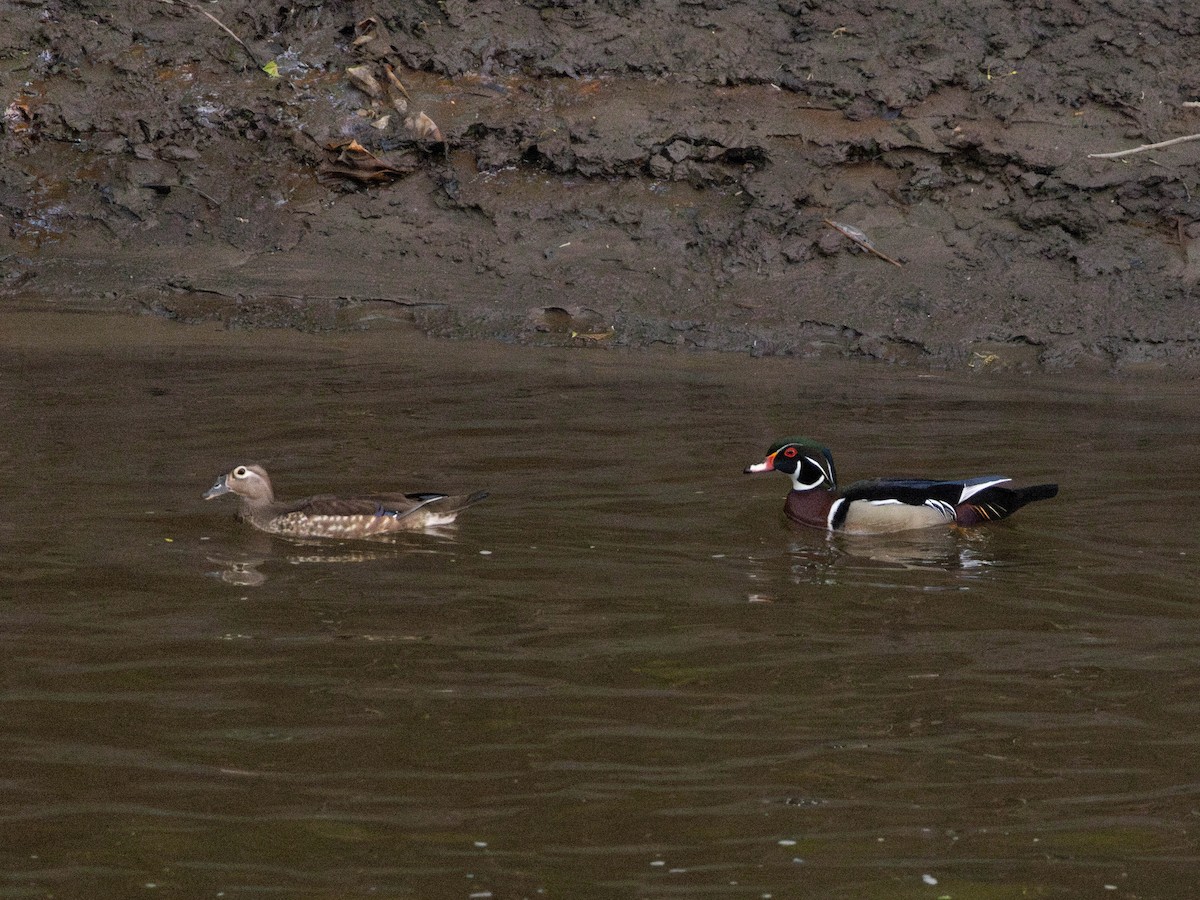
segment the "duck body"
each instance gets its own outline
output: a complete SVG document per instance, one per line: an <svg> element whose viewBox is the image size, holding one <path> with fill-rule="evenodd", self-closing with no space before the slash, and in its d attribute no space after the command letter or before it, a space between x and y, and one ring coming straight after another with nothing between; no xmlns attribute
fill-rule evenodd
<svg viewBox="0 0 1200 900"><path fill-rule="evenodd" d="M791 477L793 488L785 502L785 514L792 521L802 525L853 534L875 534L943 526L973 526L1006 518L1027 503L1055 497L1059 487L1053 483L1020 488L1007 486L1011 479L1004 476L990 475L958 480L880 479L856 482L842 491L838 490L832 455L826 447L804 438L788 438L772 446L763 462L746 468L746 474L778 470Z"/></svg>
<svg viewBox="0 0 1200 900"><path fill-rule="evenodd" d="M238 518L267 533L298 538L368 539L403 531L414 531L452 524L461 511L488 496L486 492L457 496L430 492L369 495L351 498L340 498L330 495L319 495L296 501L276 501L267 471L256 465L240 465L220 477L202 497L207 500L232 492L241 499Z"/></svg>

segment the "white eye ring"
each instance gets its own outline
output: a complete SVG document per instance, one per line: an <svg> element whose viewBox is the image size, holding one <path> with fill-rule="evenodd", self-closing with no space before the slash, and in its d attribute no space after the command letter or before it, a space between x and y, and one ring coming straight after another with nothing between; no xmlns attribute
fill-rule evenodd
<svg viewBox="0 0 1200 900"><path fill-rule="evenodd" d="M239 479L247 477L248 473L247 467L240 466L235 469L233 473L234 477Z"/></svg>

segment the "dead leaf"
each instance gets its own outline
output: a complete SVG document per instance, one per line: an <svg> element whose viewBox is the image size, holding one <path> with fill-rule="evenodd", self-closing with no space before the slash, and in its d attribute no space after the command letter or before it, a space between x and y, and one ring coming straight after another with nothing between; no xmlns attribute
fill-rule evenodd
<svg viewBox="0 0 1200 900"><path fill-rule="evenodd" d="M31 129L33 117L28 104L23 98L17 98L10 103L5 112L4 118L11 133L16 134L24 134Z"/></svg>
<svg viewBox="0 0 1200 900"><path fill-rule="evenodd" d="M361 53L380 58L388 56L393 49L389 32L381 22L374 17L366 17L355 24L355 30L356 36L352 43L353 48Z"/></svg>
<svg viewBox="0 0 1200 900"><path fill-rule="evenodd" d="M384 95L384 90L368 65L362 65L346 69L346 75L354 86L374 100L380 100Z"/></svg>
<svg viewBox="0 0 1200 900"><path fill-rule="evenodd" d="M356 48L377 38L378 32L380 25L379 21L373 17L367 17L355 23L355 28L356 36L352 44Z"/></svg>
<svg viewBox="0 0 1200 900"><path fill-rule="evenodd" d="M407 159L401 164L385 161L372 153L355 140L350 140L335 144L327 145L325 149L328 157L318 168L318 178L344 178L363 183L384 183L406 175L416 168L416 162Z"/></svg>
<svg viewBox="0 0 1200 900"><path fill-rule="evenodd" d="M428 139L438 142L444 141L443 135L437 125L427 114L422 111L415 116L406 118L405 125L418 139Z"/></svg>

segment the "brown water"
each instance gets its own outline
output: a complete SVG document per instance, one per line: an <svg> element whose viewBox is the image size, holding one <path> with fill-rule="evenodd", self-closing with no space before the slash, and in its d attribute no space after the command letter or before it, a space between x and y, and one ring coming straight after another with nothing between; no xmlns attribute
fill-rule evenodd
<svg viewBox="0 0 1200 900"><path fill-rule="evenodd" d="M0 896L69 897L774 898L1191 897L1200 868L1200 614L1195 517L1200 435L1192 384L940 373L853 364L436 343L398 332L321 338L287 333L230 333L119 318L7 316L0 324L0 674ZM1062 494L986 531L849 541L788 529L781 517L785 478L740 474L776 438L794 432L829 441L845 481L878 474L1001 474L1062 482ZM233 520L234 503L199 499L217 474L244 460L266 464L283 496L369 489L490 489L493 495L444 536L412 535L392 545L299 545L249 532Z"/></svg>

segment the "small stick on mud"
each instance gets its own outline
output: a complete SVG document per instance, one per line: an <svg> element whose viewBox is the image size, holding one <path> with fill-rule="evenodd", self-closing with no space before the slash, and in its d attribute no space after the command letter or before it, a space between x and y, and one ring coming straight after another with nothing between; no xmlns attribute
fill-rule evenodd
<svg viewBox="0 0 1200 900"><path fill-rule="evenodd" d="M215 207L219 209L222 204L210 195L194 185L183 182L181 182L179 186L188 189L192 191L207 201Z"/></svg>
<svg viewBox="0 0 1200 900"><path fill-rule="evenodd" d="M1114 159L1142 152L1166 147L1190 141L1200 140L1200 133L1198 133L1150 144L1142 145L1138 147L1122 151L1107 153L1088 154L1087 158L1100 159Z"/></svg>
<svg viewBox="0 0 1200 900"><path fill-rule="evenodd" d="M840 223L827 219L822 219L823 223L839 232L866 250L887 262L897 267L903 267L903 264L875 248L872 241L858 228Z"/></svg>
<svg viewBox="0 0 1200 900"><path fill-rule="evenodd" d="M263 70L263 65L248 45L234 32L216 17L198 5L190 0L160 0L160 2L170 5L181 5L192 9L208 18L240 45L258 69Z"/></svg>

